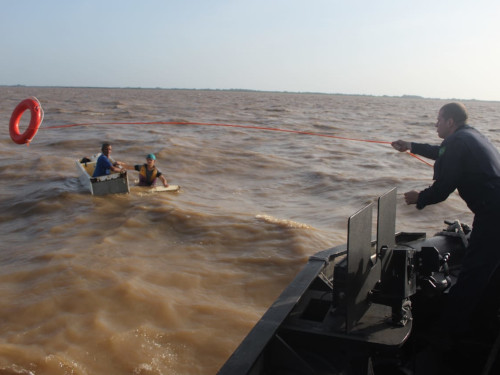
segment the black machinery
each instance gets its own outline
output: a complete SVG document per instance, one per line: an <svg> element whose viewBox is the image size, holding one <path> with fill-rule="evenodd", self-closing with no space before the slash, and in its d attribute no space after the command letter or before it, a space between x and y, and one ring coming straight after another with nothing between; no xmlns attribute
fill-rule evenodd
<svg viewBox="0 0 500 375"><path fill-rule="evenodd" d="M264 315L220 370L218 375L235 374L301 374L344 375L397 374L428 374L430 367L417 373L415 357L430 343L443 301L459 270L470 229L457 221L448 223L448 228L427 240L425 233L395 233L396 211L396 188L378 198L376 238L372 238L373 203L368 205L350 217L348 221L348 243L313 255L304 268ZM486 340L472 345L474 350L465 349L464 360L473 358L480 363L490 363L483 374L493 375L498 351L493 342Z"/></svg>

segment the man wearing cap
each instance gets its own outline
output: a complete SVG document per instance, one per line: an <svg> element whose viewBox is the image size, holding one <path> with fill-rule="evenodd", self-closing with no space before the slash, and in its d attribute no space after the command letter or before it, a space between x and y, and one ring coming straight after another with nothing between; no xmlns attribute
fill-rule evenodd
<svg viewBox="0 0 500 375"><path fill-rule="evenodd" d="M158 178L160 179L165 187L169 187L167 181L161 172L157 168L155 165L156 156L153 154L148 154L146 157L146 163L141 165L134 165L134 167L124 166L128 169L133 169L139 172L139 186L154 186Z"/></svg>

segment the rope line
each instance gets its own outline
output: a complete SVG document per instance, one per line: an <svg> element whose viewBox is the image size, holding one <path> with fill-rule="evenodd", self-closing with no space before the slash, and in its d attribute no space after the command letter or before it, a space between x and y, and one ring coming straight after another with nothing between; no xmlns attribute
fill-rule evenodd
<svg viewBox="0 0 500 375"><path fill-rule="evenodd" d="M104 125L185 125L206 126L227 127L248 129L270 131L290 133L331 138L335 139L380 144L391 144L391 142L345 137L319 133L269 127L246 125L219 123L188 122L168 122L160 121L158 122L113 122L91 123L83 123L59 125L50 126L46 126L40 129L55 129L81 126ZM432 165L418 156L410 152L407 152L409 155L430 166Z"/></svg>
<svg viewBox="0 0 500 375"><path fill-rule="evenodd" d="M319 133L277 128L257 126L220 123L185 122L105 122L103 123L87 123L71 124L52 126L44 127L44 129L48 129L63 128L79 126L102 125L187 125L210 126L229 127L250 129L259 130L274 131L309 135L333 138L345 140L384 144L389 144L392 142L361 139L351 138Z"/></svg>
<svg viewBox="0 0 500 375"><path fill-rule="evenodd" d="M408 151L407 152L407 153L418 160L431 167L433 167L433 164L430 163L420 157L415 154Z"/></svg>

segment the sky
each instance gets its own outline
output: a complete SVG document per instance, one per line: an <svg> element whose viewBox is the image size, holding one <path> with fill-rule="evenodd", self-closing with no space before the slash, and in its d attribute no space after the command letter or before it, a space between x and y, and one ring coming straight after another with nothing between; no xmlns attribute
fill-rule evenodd
<svg viewBox="0 0 500 375"><path fill-rule="evenodd" d="M192 0L22 0L0 0L0 85L171 88L204 89L241 89L270 91L311 92L389 96L414 95L432 98L454 99L500 100L500 1L494 0Z"/></svg>

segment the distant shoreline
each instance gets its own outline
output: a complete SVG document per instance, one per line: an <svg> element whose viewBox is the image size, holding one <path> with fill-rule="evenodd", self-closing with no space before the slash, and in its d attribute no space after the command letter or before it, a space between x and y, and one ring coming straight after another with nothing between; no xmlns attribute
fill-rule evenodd
<svg viewBox="0 0 500 375"><path fill-rule="evenodd" d="M323 92L301 91L258 90L250 89L221 89L199 88L173 88L151 87L137 87L95 86L62 86L58 85L50 86L43 85L39 86L35 85L31 86L18 84L19 85L0 85L0 87L21 88L58 88L81 89L96 89L119 90L143 90L188 91L205 91L228 92L239 92L262 93L292 94L305 95L322 95L341 96L364 97L396 98L407 99L435 100L462 101L499 102L499 100L464 99L454 98L439 98L425 97L417 95L406 94L402 95L385 95L363 94L330 93Z"/></svg>

